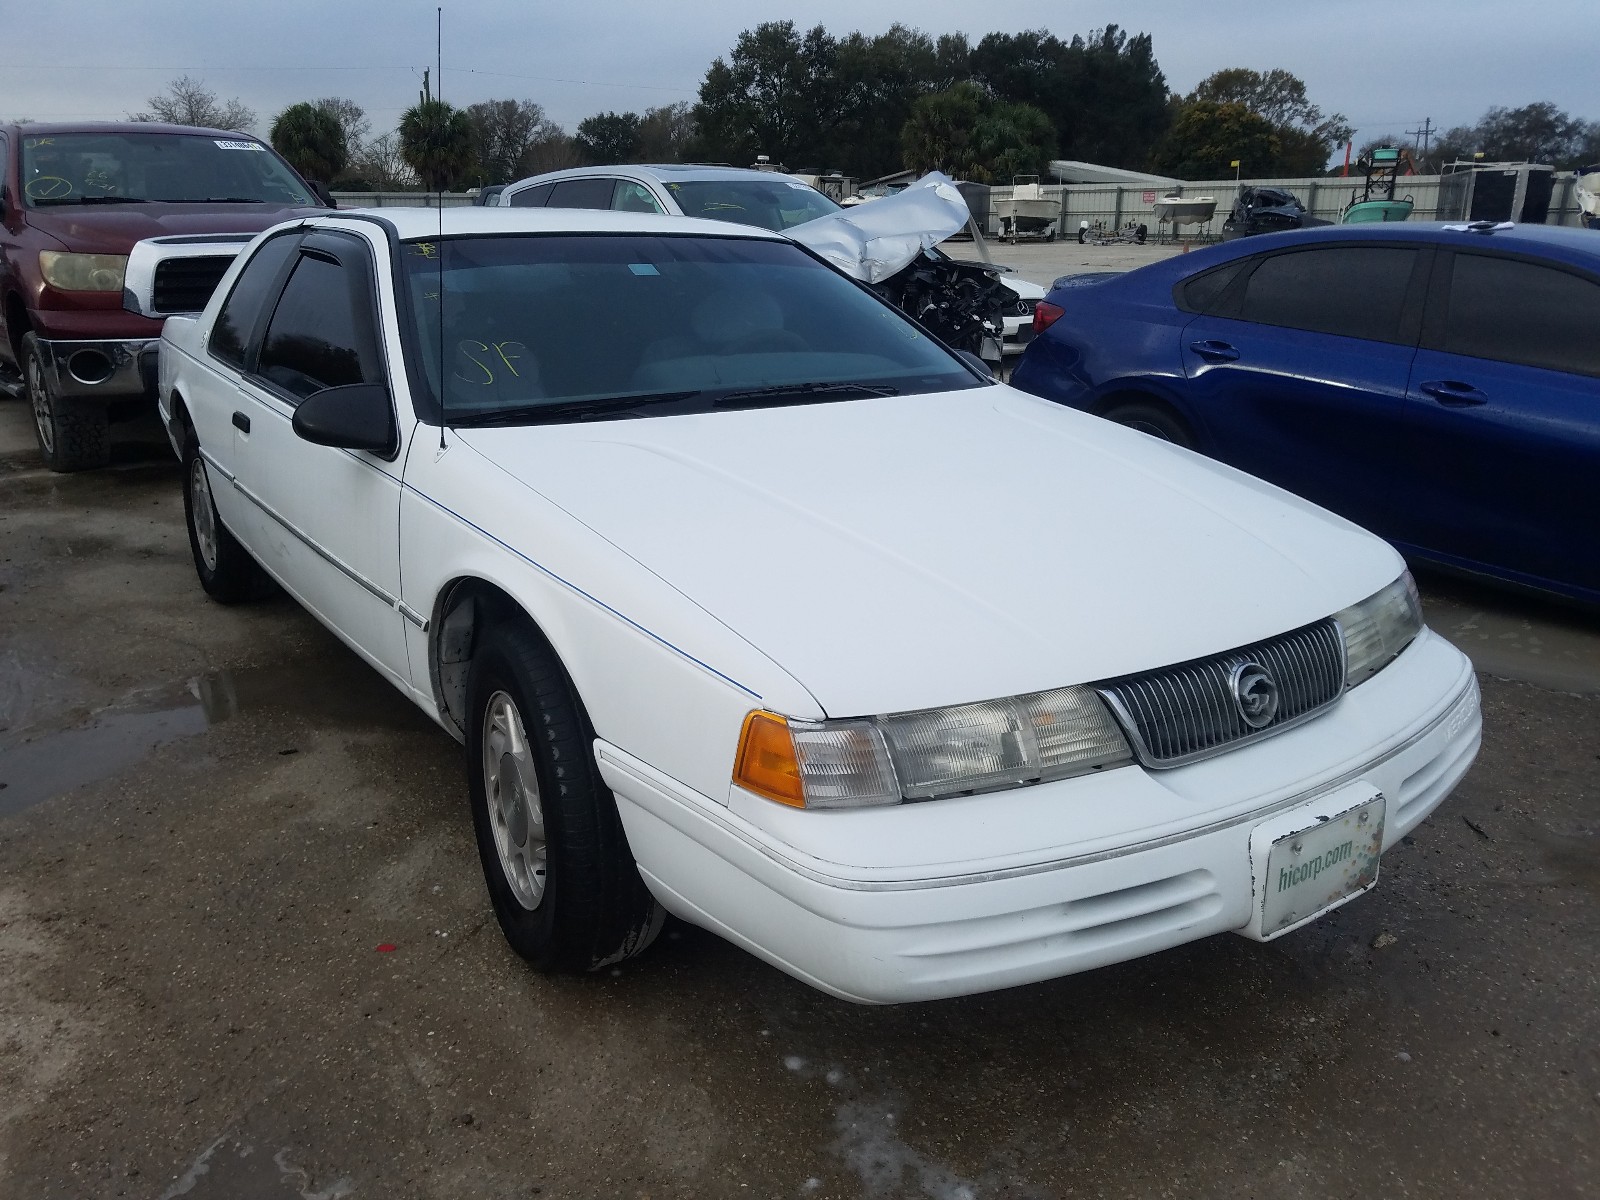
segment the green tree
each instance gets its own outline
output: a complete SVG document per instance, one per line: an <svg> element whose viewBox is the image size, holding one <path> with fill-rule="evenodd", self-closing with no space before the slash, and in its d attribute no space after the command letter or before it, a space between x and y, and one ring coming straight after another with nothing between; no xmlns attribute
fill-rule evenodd
<svg viewBox="0 0 1600 1200"><path fill-rule="evenodd" d="M1310 175L1323 173L1329 160L1351 138L1353 130L1342 113L1327 114L1309 100L1304 82L1288 71L1275 68L1262 73L1249 68L1236 67L1219 70L1200 82L1187 100L1215 104L1241 104L1270 124L1278 138L1279 150L1273 161L1257 163L1252 169L1259 174Z"/></svg>
<svg viewBox="0 0 1600 1200"><path fill-rule="evenodd" d="M700 86L694 117L698 132L696 153L707 160L749 165L759 153L793 164L818 164L825 156L828 131L840 115L836 70L839 45L820 25L801 35L792 21L777 21L742 32L727 58L715 58Z"/></svg>
<svg viewBox="0 0 1600 1200"><path fill-rule="evenodd" d="M1588 122L1574 118L1550 102L1537 102L1514 109L1491 107L1475 125L1454 127L1442 133L1428 157L1430 166L1439 167L1455 160L1471 161L1479 152L1485 161L1526 161L1548 163L1564 170L1600 160L1600 122Z"/></svg>
<svg viewBox="0 0 1600 1200"><path fill-rule="evenodd" d="M922 97L914 105L902 132L903 159L907 167L918 171L941 170L956 177L982 182L1007 183L1018 174L1043 174L1049 157L1054 153L1054 129L1045 113L1030 105L995 100L976 84L967 80L941 92Z"/></svg>
<svg viewBox="0 0 1600 1200"><path fill-rule="evenodd" d="M1148 34L1129 35L1113 24L1066 42L1043 30L986 35L971 52L971 74L999 99L1031 105L1045 113L1054 126L1062 156L1128 168L1143 168L1169 121L1167 83L1154 57L1152 40Z"/></svg>
<svg viewBox="0 0 1600 1200"><path fill-rule="evenodd" d="M400 154L428 190L455 190L465 182L474 165L471 124L465 112L431 96L425 72L423 89L418 104L403 113L399 128Z"/></svg>
<svg viewBox="0 0 1600 1200"><path fill-rule="evenodd" d="M638 132L637 155L641 162L672 163L684 161L695 138L695 128L692 105L687 102L677 102L668 105L647 109L642 115Z"/></svg>
<svg viewBox="0 0 1600 1200"><path fill-rule="evenodd" d="M273 146L304 178L327 182L333 180L344 170L349 157L343 131L337 120L324 109L306 101L286 107L272 122L270 137Z"/></svg>
<svg viewBox="0 0 1600 1200"><path fill-rule="evenodd" d="M1239 102L1187 101L1180 105L1172 125L1153 158L1157 169L1182 179L1218 179L1235 174L1230 161L1240 159L1244 173L1264 174L1279 160L1282 148L1278 132L1268 120Z"/></svg>
<svg viewBox="0 0 1600 1200"><path fill-rule="evenodd" d="M630 162L637 158L640 142L642 118L634 112L619 113L608 111L584 119L578 124L574 140L578 152L592 165L606 165Z"/></svg>

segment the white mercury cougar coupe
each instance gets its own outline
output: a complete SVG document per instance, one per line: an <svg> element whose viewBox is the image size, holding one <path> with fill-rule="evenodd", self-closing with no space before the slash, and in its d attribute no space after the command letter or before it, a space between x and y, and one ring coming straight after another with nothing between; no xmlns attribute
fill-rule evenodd
<svg viewBox="0 0 1600 1200"><path fill-rule="evenodd" d="M885 303L782 235L749 227L605 211L475 208L331 213L269 230L240 253L201 315L167 320L160 353L160 405L184 472L191 546L202 586L223 603L249 599L269 575L467 748L471 806L490 900L510 945L539 968L595 969L643 950L668 912L718 933L813 986L855 1002L911 1001L1012 986L1131 958L1226 930L1264 941L1298 927L1374 886L1380 857L1439 804L1472 763L1481 727L1470 663L1423 625L1412 581L1389 546L1337 517L1198 455L999 385Z"/></svg>

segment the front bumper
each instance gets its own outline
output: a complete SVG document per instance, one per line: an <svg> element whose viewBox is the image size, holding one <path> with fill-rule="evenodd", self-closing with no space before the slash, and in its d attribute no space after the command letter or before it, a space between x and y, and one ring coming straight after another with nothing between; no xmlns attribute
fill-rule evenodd
<svg viewBox="0 0 1600 1200"><path fill-rule="evenodd" d="M56 395L68 398L153 398L156 393L159 337L147 339L39 340L43 367Z"/></svg>
<svg viewBox="0 0 1600 1200"><path fill-rule="evenodd" d="M1320 717L1278 737L1159 774L1133 767L1002 793L884 809L812 813L764 809L717 805L603 741L596 746L602 773L617 797L631 847L653 893L673 914L714 931L815 987L852 1002L885 1003L934 999L1025 984L1130 959L1223 931L1249 933L1256 917L1249 842L1257 826L1358 780L1388 797L1384 851L1415 828L1451 791L1475 758L1482 728L1471 663L1441 639L1425 632L1396 662ZM772 832L786 823L817 834L806 847ZM1077 826L1084 832L1074 843L1057 836ZM1104 834L1112 820L1123 824L1122 834Z"/></svg>

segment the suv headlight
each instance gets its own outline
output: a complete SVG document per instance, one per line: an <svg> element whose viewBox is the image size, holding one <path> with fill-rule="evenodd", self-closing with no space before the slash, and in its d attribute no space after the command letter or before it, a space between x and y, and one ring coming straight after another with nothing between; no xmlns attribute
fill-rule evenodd
<svg viewBox="0 0 1600 1200"><path fill-rule="evenodd" d="M1422 631L1423 623L1420 600L1411 574L1407 571L1394 582L1372 596L1334 615L1343 635L1346 665L1346 688L1356 686L1375 674L1397 656Z"/></svg>
<svg viewBox="0 0 1600 1200"><path fill-rule="evenodd" d="M122 292L128 259L126 255L88 254L51 251L46 250L39 253L40 270L46 282L55 289L68 291Z"/></svg>
<svg viewBox="0 0 1600 1200"><path fill-rule="evenodd" d="M765 711L750 712L745 721L732 778L739 786L778 802L802 808L833 808L891 804L1006 788L1067 777L1133 761L1127 741L1099 697L1090 688L1072 687L993 701L884 716L816 722L791 719Z"/></svg>

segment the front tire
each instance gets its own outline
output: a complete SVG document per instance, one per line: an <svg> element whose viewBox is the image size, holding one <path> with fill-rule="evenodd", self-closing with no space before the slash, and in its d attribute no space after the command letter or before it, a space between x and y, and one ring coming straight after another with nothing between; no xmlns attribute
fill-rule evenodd
<svg viewBox="0 0 1600 1200"><path fill-rule="evenodd" d="M1182 420L1165 405L1150 401L1139 401L1116 405L1101 414L1104 418L1159 439L1190 449L1194 449L1194 437Z"/></svg>
<svg viewBox="0 0 1600 1200"><path fill-rule="evenodd" d="M257 598L264 589L265 577L261 569L223 524L217 511L212 494L207 466L200 453L193 429L187 431L183 453L185 514L193 560L201 586L212 599L224 604L235 604Z"/></svg>
<svg viewBox="0 0 1600 1200"><path fill-rule="evenodd" d="M110 462L110 440L108 415L103 404L64 398L57 393L45 364L44 355L36 334L29 332L23 336L23 376L25 393L33 414L36 439L46 466L53 471L66 472L103 467Z"/></svg>
<svg viewBox="0 0 1600 1200"><path fill-rule="evenodd" d="M480 858L493 910L508 944L539 971L592 971L642 952L656 937L666 916L638 874L613 797L600 775L593 753L594 735L573 686L550 647L525 624L508 622L490 627L474 653L468 675L468 749L471 804Z"/></svg>

